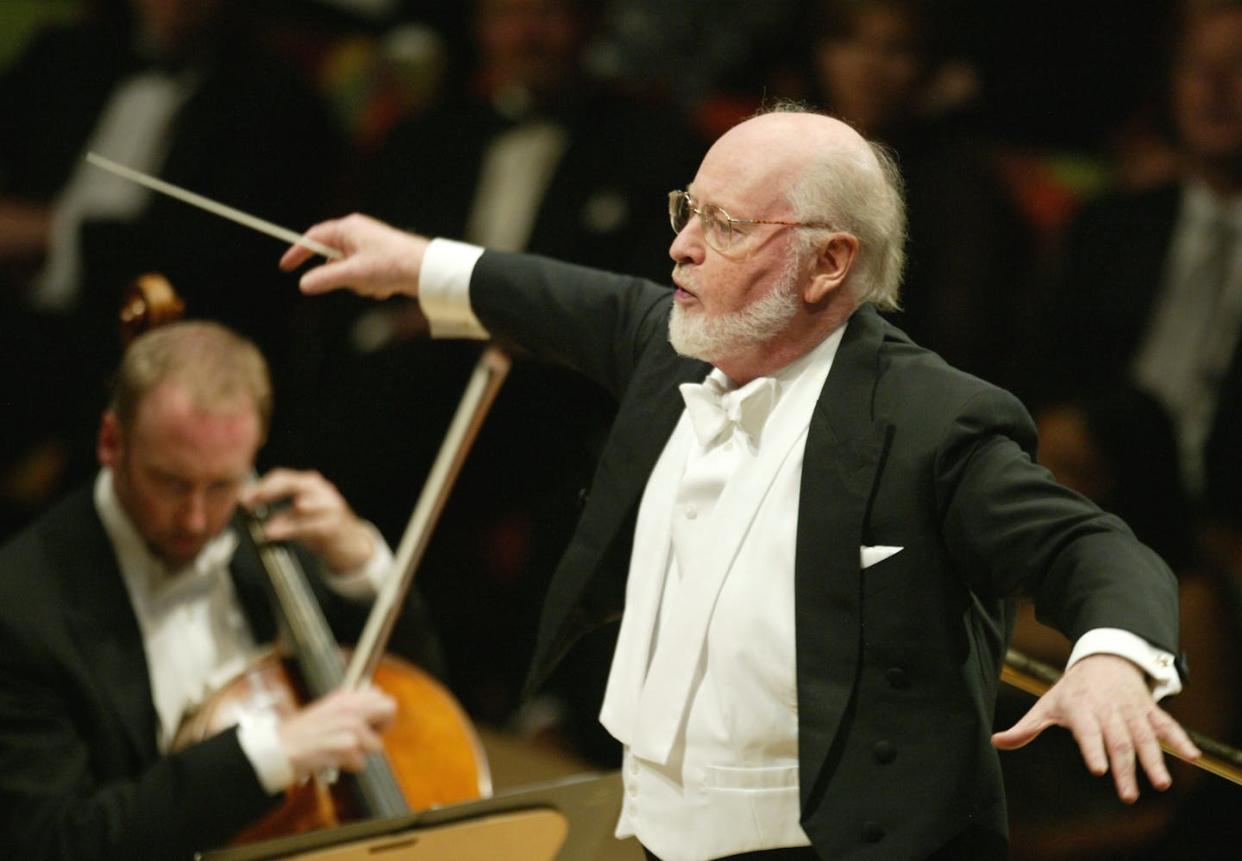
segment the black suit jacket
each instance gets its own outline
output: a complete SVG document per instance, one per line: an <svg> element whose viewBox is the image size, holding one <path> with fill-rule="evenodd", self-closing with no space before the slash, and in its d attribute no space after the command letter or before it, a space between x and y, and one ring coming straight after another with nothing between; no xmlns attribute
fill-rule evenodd
<svg viewBox="0 0 1242 861"><path fill-rule="evenodd" d="M1097 394L1131 380L1130 368L1145 336L1164 283L1182 195L1181 185L1169 185L1146 191L1112 195L1091 203L1075 220L1067 234L1058 278L1045 305L1045 320L1032 340L1040 366L1031 373L1042 379L1043 399L1052 399L1065 394ZM1242 344L1240 340L1219 391L1217 409L1206 446L1204 502L1209 514L1230 518L1242 524L1242 426Z"/></svg>
<svg viewBox="0 0 1242 861"><path fill-rule="evenodd" d="M998 759L990 743L994 699L1011 619L1009 599L1023 591L1034 595L1041 617L1073 638L1095 627L1123 627L1171 651L1177 643L1176 586L1169 569L1120 522L1059 485L1031 460L1036 438L1030 417L1013 396L948 366L864 306L851 319L812 418L804 461L795 574L800 780L803 827L823 858L922 858L946 848L960 856L990 857L1004 852L1005 814ZM684 406L675 386L705 376L707 365L675 356L666 338L671 292L654 284L529 257L487 253L478 261L471 285L471 304L488 330L576 368L612 390L621 402L576 533L553 578L543 613L531 679L536 685L578 636L621 615L635 515L645 483ZM860 572L859 546L900 545L905 550Z"/></svg>
<svg viewBox="0 0 1242 861"><path fill-rule="evenodd" d="M1180 189L1175 185L1140 193L1107 197L1088 205L1075 219L1065 237L1060 271L1045 310L1043 366L1051 384L1058 389L1086 388L1096 391L1129 378L1129 365L1139 348L1166 271L1167 256L1178 213Z"/></svg>
<svg viewBox="0 0 1242 861"><path fill-rule="evenodd" d="M96 512L89 487L76 492L0 550L0 857L29 859L188 858L194 850L218 846L273 805L231 730L164 757L156 748L157 722L141 635L111 545ZM258 642L271 641L275 630L259 561L251 543L242 542L230 567L236 590ZM337 620L347 609L320 583L312 585Z"/></svg>

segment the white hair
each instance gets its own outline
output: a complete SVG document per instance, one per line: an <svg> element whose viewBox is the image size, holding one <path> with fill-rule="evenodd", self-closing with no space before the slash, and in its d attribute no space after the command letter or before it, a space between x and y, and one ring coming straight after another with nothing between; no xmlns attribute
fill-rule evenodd
<svg viewBox="0 0 1242 861"><path fill-rule="evenodd" d="M883 144L869 142L869 156L859 156L844 149L829 150L808 166L787 197L798 221L825 222L858 238L860 249L850 280L850 288L858 304L870 302L883 311L900 308L899 294L905 259L906 217L902 179L894 157ZM831 231L823 229L805 229L800 232L798 249L802 255L811 252ZM814 113L798 103L780 102L766 112Z"/></svg>

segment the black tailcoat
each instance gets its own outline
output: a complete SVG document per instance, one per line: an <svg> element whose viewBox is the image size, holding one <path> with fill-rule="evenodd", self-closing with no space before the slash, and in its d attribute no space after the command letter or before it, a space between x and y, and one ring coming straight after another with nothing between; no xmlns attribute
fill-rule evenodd
<svg viewBox="0 0 1242 861"><path fill-rule="evenodd" d="M951 845L958 856L990 857L1005 851L1005 813L998 758L990 743L993 707L1011 619L1011 599L1022 592L1034 596L1040 617L1073 638L1099 626L1127 629L1172 652L1177 642L1176 583L1168 568L1118 520L1055 483L1033 460L1036 432L1023 406L1010 394L951 368L864 306L852 316L810 422L799 503L795 573L800 782L803 827L822 858L920 859ZM543 614L530 681L537 685L579 636L621 615L636 513L646 482L684 407L676 385L705 377L707 365L677 356L666 341L671 291L651 283L531 257L485 253L476 266L470 287L473 310L492 334L568 365L610 389L621 402L575 534L552 579ZM905 550L860 571L860 545L899 545Z"/></svg>

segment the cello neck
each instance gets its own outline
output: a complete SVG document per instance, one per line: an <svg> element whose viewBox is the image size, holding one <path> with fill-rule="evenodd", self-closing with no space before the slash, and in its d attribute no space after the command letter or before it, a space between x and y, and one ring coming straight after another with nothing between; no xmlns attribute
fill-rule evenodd
<svg viewBox="0 0 1242 861"><path fill-rule="evenodd" d="M322 697L340 685L344 669L338 646L324 615L311 590L299 563L287 547L267 541L262 532L262 515L247 517L247 526L268 577L282 633L287 637L307 691L312 698Z"/></svg>
<svg viewBox="0 0 1242 861"><path fill-rule="evenodd" d="M303 683L312 699L317 699L340 687L344 677L344 664L339 649L324 615L310 588L301 566L288 548L280 544L267 541L263 533L261 515L247 515L246 524L267 574L281 628L290 641ZM365 768L353 776L355 795L359 806L366 818L391 817L408 814L410 809L387 759L381 752L368 755Z"/></svg>

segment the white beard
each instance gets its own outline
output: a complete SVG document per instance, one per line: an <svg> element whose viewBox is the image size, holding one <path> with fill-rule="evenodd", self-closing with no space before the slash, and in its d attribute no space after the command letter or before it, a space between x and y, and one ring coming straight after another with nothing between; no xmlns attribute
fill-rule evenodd
<svg viewBox="0 0 1242 861"><path fill-rule="evenodd" d="M792 258L773 289L741 310L709 318L701 309L690 313L674 302L669 321L669 341L679 355L714 363L770 342L782 333L799 310L801 301L798 289L798 259Z"/></svg>

